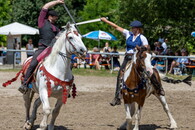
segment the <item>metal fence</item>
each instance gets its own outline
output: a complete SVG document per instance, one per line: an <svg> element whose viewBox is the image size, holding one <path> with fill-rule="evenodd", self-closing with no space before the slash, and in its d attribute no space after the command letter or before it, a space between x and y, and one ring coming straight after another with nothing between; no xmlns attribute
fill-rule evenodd
<svg viewBox="0 0 195 130"><path fill-rule="evenodd" d="M169 72L168 71L168 59L171 58L187 58L195 60L195 56L174 56L160 55L152 55L152 57L155 57L164 58L165 62L165 73ZM113 56L117 55L121 55L124 56L125 54L125 52L115 53L109 53L95 52L87 52L90 54L99 54L103 55L101 54L106 55L110 55L111 59L111 65L112 69L111 67L111 73L113 70L113 65L112 67L113 61Z"/></svg>
<svg viewBox="0 0 195 130"><path fill-rule="evenodd" d="M165 69L166 67L165 71L167 74L168 68L168 59L171 58L187 58L195 60L195 56L175 56L159 55L154 55L151 57L160 57L165 59ZM90 52L89 50L88 54L95 54L106 55L110 55L111 63L111 74L113 71L113 57L117 55L122 56L126 55L125 54L125 52L114 53L110 53L96 52ZM13 70L15 67L16 62L15 64L16 57L15 54L17 52L34 52L34 50L19 50L11 49L7 49L6 52L12 52L14 53L13 57L14 55ZM5 50L0 50L0 51L4 51Z"/></svg>

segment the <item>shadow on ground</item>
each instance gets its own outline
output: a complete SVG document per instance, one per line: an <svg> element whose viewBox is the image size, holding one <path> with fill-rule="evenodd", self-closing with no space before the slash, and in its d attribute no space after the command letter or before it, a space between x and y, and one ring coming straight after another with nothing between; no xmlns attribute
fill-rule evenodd
<svg viewBox="0 0 195 130"><path fill-rule="evenodd" d="M74 129L69 129L63 126L55 126L54 129L57 130L72 130ZM34 125L32 129L33 130L37 130L35 129L39 128L39 125Z"/></svg>
<svg viewBox="0 0 195 130"><path fill-rule="evenodd" d="M168 127L164 127L158 126L154 124L148 124L144 125L139 125L139 130L153 130L160 129L158 130L163 129L170 129ZM118 128L117 130L125 130L127 129L122 129ZM134 126L133 125L133 127L134 127Z"/></svg>

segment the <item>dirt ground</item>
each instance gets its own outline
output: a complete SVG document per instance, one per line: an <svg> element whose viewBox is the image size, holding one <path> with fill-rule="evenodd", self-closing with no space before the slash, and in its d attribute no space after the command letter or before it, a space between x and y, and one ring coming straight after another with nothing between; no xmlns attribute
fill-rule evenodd
<svg viewBox="0 0 195 130"><path fill-rule="evenodd" d="M58 130L116 130L121 124L125 119L125 115L124 106L122 105L114 107L110 107L109 103L113 97L116 79L115 77L97 77L77 76L76 74L75 78L76 86L77 84L78 95L75 99L69 98L67 104L62 107L60 114L57 119L55 129ZM164 88L166 92L166 97L171 111L178 125L178 130L195 130L195 83L193 80L192 87L188 86L182 83L178 85L163 83ZM24 123L25 117L22 94L17 91L18 86L20 85L20 81L18 80L6 88L0 87L0 130L21 130ZM150 96L146 101L142 112L142 116L140 128L142 130L167 130L169 127L169 123L168 119L159 102L154 96ZM1 84L14 76L15 76L16 72L0 72L0 82ZM42 118L42 108L40 107L38 111L37 121L36 119L33 129L37 128ZM53 108L56 100L51 98L50 102L51 102Z"/></svg>

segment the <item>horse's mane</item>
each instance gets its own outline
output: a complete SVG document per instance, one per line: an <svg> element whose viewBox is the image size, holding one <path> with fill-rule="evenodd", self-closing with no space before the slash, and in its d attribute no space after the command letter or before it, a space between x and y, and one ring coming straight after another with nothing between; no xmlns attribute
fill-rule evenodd
<svg viewBox="0 0 195 130"><path fill-rule="evenodd" d="M50 62L50 64L54 64L56 60L56 56L57 54L61 49L63 45L62 42L63 44L62 40L65 39L65 35L64 34L66 31L66 29L62 29L64 30L60 31L52 41L53 45L52 50L49 56L46 58L45 63L48 64L46 63Z"/></svg>

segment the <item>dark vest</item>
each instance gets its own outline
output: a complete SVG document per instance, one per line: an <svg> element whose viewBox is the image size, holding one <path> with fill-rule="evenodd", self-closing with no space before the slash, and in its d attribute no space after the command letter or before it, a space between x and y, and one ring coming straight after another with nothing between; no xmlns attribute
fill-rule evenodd
<svg viewBox="0 0 195 130"><path fill-rule="evenodd" d="M54 26L56 31L53 31L52 26L52 24L47 20L46 20L44 25L41 29L40 27L39 30L40 36L39 43L43 44L47 46L53 46L51 43L52 39L55 38L55 37L59 31L59 29L55 26Z"/></svg>
<svg viewBox="0 0 195 130"><path fill-rule="evenodd" d="M126 41L127 51L128 51L133 49L137 46L135 45L142 46L142 42L140 36L142 35L140 34L135 40L134 42L133 39L133 34L130 34L130 36Z"/></svg>

